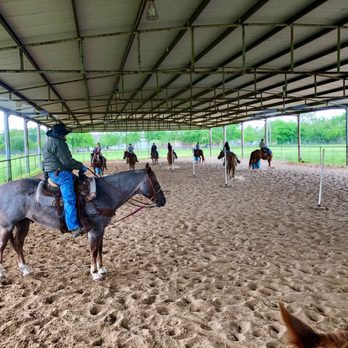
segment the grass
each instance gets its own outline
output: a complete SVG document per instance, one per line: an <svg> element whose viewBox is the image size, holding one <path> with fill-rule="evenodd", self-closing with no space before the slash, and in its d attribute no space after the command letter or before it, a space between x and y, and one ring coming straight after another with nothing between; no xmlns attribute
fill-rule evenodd
<svg viewBox="0 0 348 348"><path fill-rule="evenodd" d="M303 145L301 150L303 163L309 163L320 164L320 150L325 148L325 165L346 166L346 145ZM26 160L24 156L15 157L11 159L12 175L12 180L25 177L37 175L41 173L40 160L36 154L29 156L29 172L26 171ZM271 146L273 153L273 158L276 160L298 163L298 149L296 145L289 146ZM104 156L109 160L123 160L123 150L113 150L111 151L103 150ZM5 158L0 156L0 183L6 182L7 164ZM74 152L72 157L89 165L90 159L90 152ZM192 157L192 148L175 148L178 158L188 158ZM135 151L139 159L143 161L149 160L149 150ZM244 159L247 160L251 152L257 148L256 146L244 146ZM242 157L240 146L231 145L231 150L235 152L238 157ZM217 157L221 149L219 146L212 148L212 157ZM159 149L159 155L162 159L166 157L167 149ZM203 148L205 157L209 158L210 154L209 148Z"/></svg>

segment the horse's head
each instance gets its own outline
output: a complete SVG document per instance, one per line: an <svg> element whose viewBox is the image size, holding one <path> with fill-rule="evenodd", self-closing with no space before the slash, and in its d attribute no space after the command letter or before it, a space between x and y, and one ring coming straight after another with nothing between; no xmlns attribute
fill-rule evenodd
<svg viewBox="0 0 348 348"><path fill-rule="evenodd" d="M155 203L156 203L157 207L161 207L165 205L166 201L166 199L159 183L154 173L148 163L146 165L145 172L146 170L146 175L143 181L139 187L139 189L138 193L142 194L143 195Z"/></svg>
<svg viewBox="0 0 348 348"><path fill-rule="evenodd" d="M126 159L127 158L129 153L127 152L129 151L124 151L124 154L123 159Z"/></svg>
<svg viewBox="0 0 348 348"><path fill-rule="evenodd" d="M219 155L218 154L218 159L220 159L224 157L224 152L222 149Z"/></svg>

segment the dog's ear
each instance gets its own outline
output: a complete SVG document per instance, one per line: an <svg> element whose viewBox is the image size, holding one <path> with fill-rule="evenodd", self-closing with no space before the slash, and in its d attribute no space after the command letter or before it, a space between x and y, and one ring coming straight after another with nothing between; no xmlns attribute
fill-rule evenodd
<svg viewBox="0 0 348 348"><path fill-rule="evenodd" d="M299 348L304 348L317 347L320 342L320 335L318 334L311 328L306 324L288 312L283 304L279 303L280 310L282 318L287 328L288 332L288 336L289 342Z"/></svg>

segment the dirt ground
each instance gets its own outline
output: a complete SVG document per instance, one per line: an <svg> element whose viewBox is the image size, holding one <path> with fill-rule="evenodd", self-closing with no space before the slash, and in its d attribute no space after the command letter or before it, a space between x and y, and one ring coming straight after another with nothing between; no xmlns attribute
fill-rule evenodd
<svg viewBox="0 0 348 348"><path fill-rule="evenodd" d="M19 274L14 253L9 247L5 252L6 279L0 286L0 347L135 347L260 347L277 348L286 347L285 327L280 319L278 303L283 302L289 310L318 331L323 332L348 328L348 261L347 257L348 237L348 168L325 168L322 207L317 207L320 167L274 163L274 168L268 171L263 161L261 170L253 171L246 167L246 159L237 168L236 179L225 188L222 162L211 159L196 168L196 176L192 177L192 162L182 160L177 162L174 171L170 171L165 163L153 168L168 200L165 207L145 210L123 222L114 222L135 208L127 204L120 209L105 234L104 261L109 273L103 282L94 282L89 273L89 253L85 236L76 240L33 224L25 245L26 258L33 275L24 278ZM122 171L128 169L123 162L110 163L109 173Z"/></svg>

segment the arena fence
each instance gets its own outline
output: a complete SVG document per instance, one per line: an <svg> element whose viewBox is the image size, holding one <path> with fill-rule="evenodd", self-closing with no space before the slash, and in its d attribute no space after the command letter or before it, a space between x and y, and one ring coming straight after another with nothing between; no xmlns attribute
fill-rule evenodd
<svg viewBox="0 0 348 348"><path fill-rule="evenodd" d="M15 157L10 160L0 159L0 183L9 181L8 176L9 167L11 168L12 176L12 180L37 175L41 173L41 155L28 155L28 161L26 156L21 156ZM325 149L325 166L346 166L346 145L301 145L301 163L307 163L320 164L320 154L322 149ZM275 145L270 146L275 160L298 163L298 149L297 145L275 146ZM244 161L248 161L250 153L259 147L247 145L243 147L243 157L240 144L231 144L231 150L235 152L237 156L244 159ZM103 149L102 151L105 157L109 160L122 160L124 151L122 150L109 150ZM173 146L179 158L188 158L192 157L192 147L177 147ZM90 152L86 150L72 153L74 158L88 164L90 161ZM135 148L137 155L140 160L149 160L150 156L150 149L142 150ZM221 145L212 147L212 157L216 158L221 150ZM158 148L161 162L166 158L167 148ZM202 147L206 158L210 157L210 147Z"/></svg>

